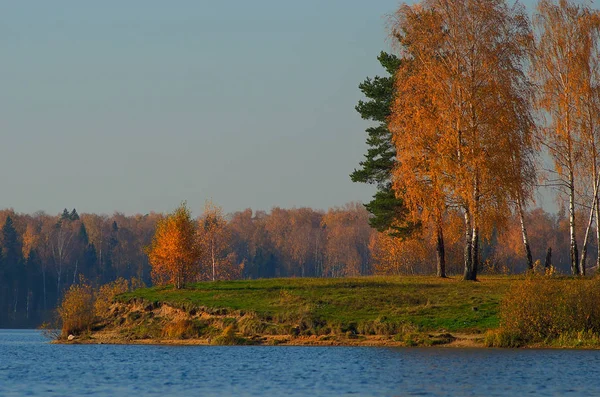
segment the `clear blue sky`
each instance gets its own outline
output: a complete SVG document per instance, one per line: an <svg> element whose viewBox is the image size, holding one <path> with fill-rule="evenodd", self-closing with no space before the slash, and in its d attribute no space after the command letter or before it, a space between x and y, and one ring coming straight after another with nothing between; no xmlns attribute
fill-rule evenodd
<svg viewBox="0 0 600 397"><path fill-rule="evenodd" d="M357 200L368 201L375 188L350 182L349 175L365 153L365 125L353 108L361 96L357 86L365 77L381 73L376 57L381 50L389 50L385 18L402 2L395 0L233 0L227 1L181 0L170 2L159 0L101 1L59 0L30 2L22 1L4 2L0 16L0 46L2 50L0 108L0 206L23 212L42 210L52 213L75 207L81 212L130 213L171 210L185 199L196 214L210 197L228 212L246 208L269 209L273 206L326 208Z"/></svg>

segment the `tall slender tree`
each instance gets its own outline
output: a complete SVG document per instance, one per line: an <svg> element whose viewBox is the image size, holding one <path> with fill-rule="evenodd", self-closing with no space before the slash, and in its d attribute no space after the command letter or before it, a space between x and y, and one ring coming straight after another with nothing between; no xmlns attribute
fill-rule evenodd
<svg viewBox="0 0 600 397"><path fill-rule="evenodd" d="M573 274L584 275L587 249L587 241L593 216L598 199L598 177L596 143L598 110L597 85L598 74L596 62L599 26L597 13L586 6L567 0L560 0L556 3L548 0L540 0L534 19L534 24L537 32L533 57L535 76L538 87L537 106L546 116L546 124L544 130L544 143L554 161L554 169L550 171L549 185L556 187L569 201L570 267ZM590 160L594 191L593 203L584 244L582 261L579 260L577 237L576 206L577 192L580 187L576 174L582 165L584 156L590 149L593 153Z"/></svg>
<svg viewBox="0 0 600 397"><path fill-rule="evenodd" d="M233 256L230 256L231 250L229 246L230 242L230 232L227 226L227 222L223 214L222 208L216 205L211 201L207 201L202 215L199 220L199 225L197 235L199 247L201 247L201 260L203 267L201 275L214 281L217 279L227 279L234 278L238 274L239 270L236 266Z"/></svg>
<svg viewBox="0 0 600 397"><path fill-rule="evenodd" d="M515 159L531 144L532 120L529 100L531 93L525 70L524 63L531 37L529 21L523 7L518 4L509 7L504 0L425 0L413 6L404 5L399 9L393 34L398 40L404 59L396 79L397 99L394 104L391 126L398 154L398 166L394 173L396 185L405 189L413 211L427 214L438 222L444 219L440 214L447 208L461 209L465 220L465 280L475 280L478 272L480 235L499 223L510 214L510 193L522 178L515 178Z"/></svg>

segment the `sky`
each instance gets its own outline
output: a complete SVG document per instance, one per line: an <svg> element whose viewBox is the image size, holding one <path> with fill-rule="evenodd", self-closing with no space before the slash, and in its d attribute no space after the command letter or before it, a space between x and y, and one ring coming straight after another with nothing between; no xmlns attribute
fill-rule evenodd
<svg viewBox="0 0 600 397"><path fill-rule="evenodd" d="M327 208L353 201L368 201L376 188L351 182L349 175L366 153L366 124L353 108L362 96L357 85L367 77L383 73L376 58L380 51L391 48L386 29L388 17L402 2L395 0L231 0L227 1L181 0L170 2L159 0L107 0L100 2L58 0L50 2L3 1L0 17L0 47L3 53L0 74L0 208L12 207L19 212L60 212L64 207L82 212L111 213L118 210L127 214L170 211L185 200L196 215L200 213L205 201L211 199L228 213L248 208L268 210L274 206Z"/></svg>

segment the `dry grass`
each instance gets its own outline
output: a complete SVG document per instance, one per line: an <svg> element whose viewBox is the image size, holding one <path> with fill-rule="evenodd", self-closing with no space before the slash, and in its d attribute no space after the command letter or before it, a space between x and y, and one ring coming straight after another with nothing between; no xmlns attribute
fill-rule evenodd
<svg viewBox="0 0 600 397"><path fill-rule="evenodd" d="M500 328L496 330L487 332L485 341L488 346L503 347L517 347L525 345L538 344L550 345L557 344L569 344L568 340L577 339L594 340L600 332L600 278L586 279L570 279L532 275L523 281L515 284L501 303L500 314Z"/></svg>

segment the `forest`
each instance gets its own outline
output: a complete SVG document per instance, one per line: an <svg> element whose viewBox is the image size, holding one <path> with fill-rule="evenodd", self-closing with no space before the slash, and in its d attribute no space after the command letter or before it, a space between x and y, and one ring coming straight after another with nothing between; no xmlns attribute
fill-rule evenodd
<svg viewBox="0 0 600 397"><path fill-rule="evenodd" d="M0 327L27 327L49 320L66 290L83 280L97 286L122 278L146 284L172 282L180 286L186 278L184 274L167 275L172 261L193 264L193 281L293 277L341 277L377 274L394 275L415 274L460 275L466 280L475 280L480 273L508 274L538 269L583 276L598 266L600 245L599 199L600 175L600 13L588 6L565 0L540 0L532 19L518 2L512 5L500 0L424 0L414 5L402 5L392 17L390 32L393 50L378 57L386 75L366 79L358 86L365 98L355 108L362 118L369 121L366 155L349 177L355 182L372 184L376 191L372 201L322 210L307 208L273 208L269 211L246 210L229 214L210 201L194 220L184 204L171 215L157 213L130 215L79 214L74 208L57 215L17 213L9 208L0 212ZM559 210L554 214L536 206L535 199L540 187L555 189Z"/></svg>
<svg viewBox="0 0 600 397"><path fill-rule="evenodd" d="M32 215L3 210L0 214L2 253L0 264L0 327L33 327L51 319L55 308L71 285L79 283L81 276L97 287L120 278L136 278L148 285L152 284L151 269L145 247L150 246L158 221L164 219L165 215L155 213L127 216L118 212L112 215L79 214L73 209L54 216L39 212ZM378 232L369 225L370 214L361 204L353 203L343 207L322 211L305 208L291 209L273 208L270 212L246 210L222 216L222 226L218 232L217 272L215 278L219 280L282 277L339 277L378 274L392 275L435 274L435 246L427 236L403 240ZM565 213L551 214L538 208L525 214L530 233L532 253L537 260L544 262L547 246L554 247L553 264L564 272L569 272L568 251L568 219ZM490 242L485 241L481 252L484 272L496 274L521 273L526 267L517 218L510 218L511 226L495 234ZM451 275L461 273L462 238L459 219L455 219L455 225L447 233L448 270ZM212 257L204 255L198 260L202 280L212 280ZM202 224L216 206L212 206L194 221Z"/></svg>

